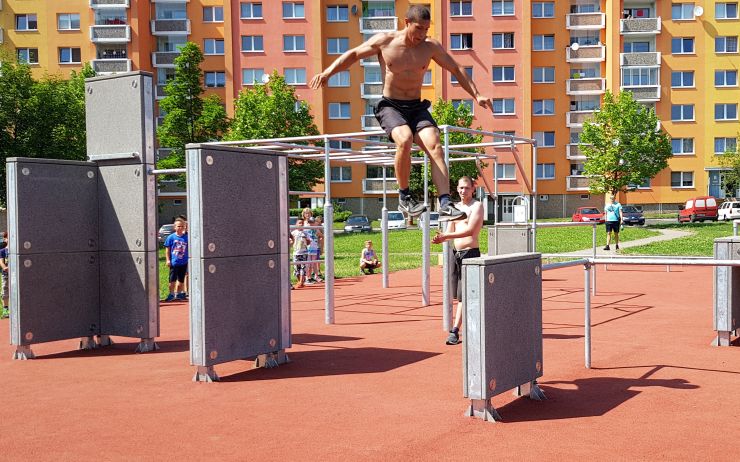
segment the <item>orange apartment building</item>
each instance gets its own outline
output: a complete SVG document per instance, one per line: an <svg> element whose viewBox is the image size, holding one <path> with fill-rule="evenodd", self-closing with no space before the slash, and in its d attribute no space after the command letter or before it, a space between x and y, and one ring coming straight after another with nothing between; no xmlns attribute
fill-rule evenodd
<svg viewBox="0 0 740 462"><path fill-rule="evenodd" d="M723 197L722 172L714 156L735 147L739 127L737 113L740 21L737 1L587 0L551 1L509 0L362 1L347 0L259 1L216 0L0 0L0 48L31 64L35 76L51 73L67 74L89 61L99 74L141 69L155 74L157 99L163 97L166 80L172 75L178 46L190 40L201 46L206 57L203 64L205 89L221 96L230 114L239 92L276 69L311 106L318 127L324 134L378 129L371 107L382 91L378 61L370 58L335 76L327 87L315 92L306 86L312 75L329 65L338 55L377 32L404 28L402 19L410 2L430 5L433 21L430 35L440 40L476 83L480 91L494 99L494 114L475 106L475 125L487 130L532 137L539 142L537 166L531 166L531 148L522 145L515 147L527 170L537 172L537 216L568 216L580 205L603 205L603 197L588 195L588 178L582 175L585 158L578 147L583 122L599 108L604 91L630 90L638 100L655 108L664 130L673 137L674 154L667 169L621 199L648 208L673 208L691 196L707 194ZM380 215L381 169L360 164L332 164L332 196L346 208L373 216ZM499 219L509 220L516 197L529 193L508 149L498 149ZM472 104L469 95L438 66L431 65L421 96L433 101L439 97L461 104ZM161 190L162 218L184 212L184 194L165 185ZM493 218L493 200L484 201L488 218ZM487 166L486 176L493 177L493 165ZM321 205L315 197L301 202ZM395 194L388 195L394 208Z"/></svg>

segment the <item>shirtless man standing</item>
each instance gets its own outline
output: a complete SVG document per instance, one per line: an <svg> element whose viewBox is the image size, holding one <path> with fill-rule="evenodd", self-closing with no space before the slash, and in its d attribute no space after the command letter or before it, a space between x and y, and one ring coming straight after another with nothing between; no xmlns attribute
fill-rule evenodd
<svg viewBox="0 0 740 462"><path fill-rule="evenodd" d="M399 210L415 217L424 212L426 207L412 198L409 188L409 180L411 165L411 149L414 142L426 152L431 161L432 178L439 194L440 210L440 221L463 219L466 215L450 203L448 170L445 161L439 130L428 109L431 105L430 101L420 99L424 75L432 59L454 75L462 87L484 108L492 109L491 99L481 95L473 82L437 40L427 37L431 19L429 9L421 5L411 5L406 15L404 30L377 34L361 45L344 53L326 69L311 79L310 88L317 89L324 85L333 74L347 69L358 60L372 56L378 56L383 78L383 96L375 109L375 115L381 126L396 145L395 172L399 186Z"/></svg>
<svg viewBox="0 0 740 462"><path fill-rule="evenodd" d="M446 344L451 345L459 344L459 332L462 322L462 259L480 257L479 244L479 236L483 223L483 207L481 203L473 199L473 193L475 188L473 180L467 176L462 176L458 182L457 190L462 201L456 204L457 208L466 213L467 218L462 221L449 223L447 231L437 233L432 240L436 245L452 238L455 250L455 263L453 277L453 290L458 301L453 328L450 332Z"/></svg>

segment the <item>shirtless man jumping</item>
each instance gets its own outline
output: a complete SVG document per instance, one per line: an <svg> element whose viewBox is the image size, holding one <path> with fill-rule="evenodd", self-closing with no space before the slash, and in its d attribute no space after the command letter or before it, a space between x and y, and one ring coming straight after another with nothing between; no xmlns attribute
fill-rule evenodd
<svg viewBox="0 0 740 462"><path fill-rule="evenodd" d="M483 223L484 214L482 204L473 198L475 187L473 180L469 176L464 176L459 179L457 189L462 201L457 204L457 208L466 213L468 217L463 221L449 223L447 231L437 233L431 241L436 244L452 239L454 244L455 252L455 263L451 289L458 301L453 328L450 332L446 343L451 346L459 343L459 332L462 322L462 286L461 282L462 274L462 259L480 257L479 244L479 236Z"/></svg>
<svg viewBox="0 0 740 462"><path fill-rule="evenodd" d="M311 79L310 88L317 89L326 83L333 74L347 69L360 59L374 56L378 57L383 78L383 96L375 108L375 115L381 126L396 145L395 171L399 187L399 210L415 217L424 212L426 207L412 198L409 188L409 180L411 165L411 149L414 142L426 152L431 161L432 178L439 194L440 208L440 221L464 219L466 214L450 203L449 186L449 175L440 141L439 130L428 109L431 105L430 101L420 99L424 75L432 59L454 75L462 87L484 108L492 109L491 99L481 95L473 82L437 40L427 37L431 19L429 9L421 5L411 5L405 16L405 30L376 34L364 43L344 53L326 69Z"/></svg>

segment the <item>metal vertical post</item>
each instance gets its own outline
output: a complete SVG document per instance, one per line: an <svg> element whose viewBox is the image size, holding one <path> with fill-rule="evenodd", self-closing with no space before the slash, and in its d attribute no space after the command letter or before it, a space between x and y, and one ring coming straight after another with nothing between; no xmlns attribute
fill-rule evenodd
<svg viewBox="0 0 740 462"><path fill-rule="evenodd" d="M386 166L383 164L383 202L381 222L382 244L382 284L383 288L389 288L389 273L388 268L389 264L388 255L388 220L387 197L387 179Z"/></svg>
<svg viewBox="0 0 740 462"><path fill-rule="evenodd" d="M590 284L591 276L590 274L592 266L589 262L584 265L584 336L585 344L584 342L585 354L585 368L591 368L591 299Z"/></svg>
<svg viewBox="0 0 740 462"><path fill-rule="evenodd" d="M443 250L443 294L443 330L448 331L452 328L453 320L453 315L451 286L449 278L450 264L449 266L450 242L446 241L442 244ZM445 160L449 172L449 130L447 126L443 126L443 137ZM446 229L446 223L440 223L444 232Z"/></svg>
<svg viewBox="0 0 740 462"><path fill-rule="evenodd" d="M494 225L498 224L498 178L497 174L498 168L498 156L494 160L494 169L493 173L494 179Z"/></svg>
<svg viewBox="0 0 740 462"><path fill-rule="evenodd" d="M597 249L596 251L597 243L597 223L592 224L592 257L596 259L597 253ZM593 296L596 294L596 269L594 266L592 273L592 286L591 288Z"/></svg>
<svg viewBox="0 0 740 462"><path fill-rule="evenodd" d="M430 218L428 198L428 156L425 156L423 167L424 189L424 201L425 211L423 212L424 222L422 230L422 287L422 306L430 306L430 246L429 223Z"/></svg>
<svg viewBox="0 0 740 462"><path fill-rule="evenodd" d="M535 140L532 145L532 190L531 194L532 200L532 251L537 252L537 229L536 225L537 213L537 176L536 172L537 168L537 143Z"/></svg>
<svg viewBox="0 0 740 462"><path fill-rule="evenodd" d="M335 320L334 309L334 249L333 240L333 207L331 199L331 177L330 154L329 137L324 137L325 161L325 178L324 182L325 188L324 219L325 271L325 324L334 324Z"/></svg>
<svg viewBox="0 0 740 462"><path fill-rule="evenodd" d="M738 234L738 226L739 222L737 220L733 220L733 236L737 236Z"/></svg>

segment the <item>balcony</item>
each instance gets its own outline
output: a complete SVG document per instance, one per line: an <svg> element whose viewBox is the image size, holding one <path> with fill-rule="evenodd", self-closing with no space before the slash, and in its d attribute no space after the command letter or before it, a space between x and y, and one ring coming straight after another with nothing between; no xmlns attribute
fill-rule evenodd
<svg viewBox="0 0 740 462"><path fill-rule="evenodd" d="M360 17L360 32L364 34L372 34L382 32L396 31L398 19L395 17Z"/></svg>
<svg viewBox="0 0 740 462"><path fill-rule="evenodd" d="M641 85L639 86L622 86L620 90L628 91L632 93L633 99L644 102L654 102L660 100L660 95L661 85Z"/></svg>
<svg viewBox="0 0 740 462"><path fill-rule="evenodd" d="M620 53L620 61L622 66L659 67L661 63L661 52L640 52L638 53Z"/></svg>
<svg viewBox="0 0 740 462"><path fill-rule="evenodd" d="M383 83L363 83L361 87L361 94L362 98L378 98L382 97L383 93Z"/></svg>
<svg viewBox="0 0 740 462"><path fill-rule="evenodd" d="M606 89L605 84L605 78L574 78L566 81L566 93L569 95L597 95L604 94Z"/></svg>
<svg viewBox="0 0 740 462"><path fill-rule="evenodd" d="M96 59L91 61L92 68L96 73L101 75L110 74L129 72L131 71L131 59Z"/></svg>
<svg viewBox="0 0 740 462"><path fill-rule="evenodd" d="M130 0L89 0L90 8L94 9L117 8L130 8Z"/></svg>
<svg viewBox="0 0 740 462"><path fill-rule="evenodd" d="M151 0L151 3L165 3L178 4L187 3L191 0Z"/></svg>
<svg viewBox="0 0 740 462"><path fill-rule="evenodd" d="M575 128L582 127L584 122L588 119L593 117L596 111L594 110L582 110L578 111L571 111L566 113L566 126L571 128Z"/></svg>
<svg viewBox="0 0 740 462"><path fill-rule="evenodd" d="M152 52L152 64L154 67L173 68L175 67L174 62L175 58L181 53L178 51L176 52Z"/></svg>
<svg viewBox="0 0 740 462"><path fill-rule="evenodd" d="M620 34L625 35L655 35L660 34L662 25L661 17L655 18L625 19L620 19Z"/></svg>
<svg viewBox="0 0 740 462"><path fill-rule="evenodd" d="M566 158L569 160L576 160L580 161L588 159L579 147L583 145L580 143L571 143L566 145Z"/></svg>
<svg viewBox="0 0 740 462"><path fill-rule="evenodd" d="M94 43L127 43L131 41L131 30L129 25L95 25L90 27L90 40Z"/></svg>
<svg viewBox="0 0 740 462"><path fill-rule="evenodd" d="M383 194L383 178L364 178L363 181L363 194ZM398 184L395 178L387 178L385 192L388 193L398 193Z"/></svg>
<svg viewBox="0 0 740 462"><path fill-rule="evenodd" d="M566 17L566 28L569 30L600 30L605 28L605 13L593 12L595 13L580 13L568 14Z"/></svg>
<svg viewBox="0 0 740 462"><path fill-rule="evenodd" d="M379 61L377 56L371 56L373 57L364 58L360 60L360 65L363 66L379 66Z"/></svg>
<svg viewBox="0 0 740 462"><path fill-rule="evenodd" d="M588 176L578 175L572 175L566 177L566 187L567 191L587 191L589 188L589 184L590 182Z"/></svg>
<svg viewBox="0 0 740 462"><path fill-rule="evenodd" d="M570 63L601 62L605 61L605 45L584 45L575 50L570 47L566 47L566 61Z"/></svg>
<svg viewBox="0 0 740 462"><path fill-rule="evenodd" d="M373 114L366 115L368 114L362 116L362 129L366 131L370 131L377 130L381 128L379 123Z"/></svg>
<svg viewBox="0 0 740 462"><path fill-rule="evenodd" d="M191 32L191 24L189 19L159 19L151 21L151 31L152 35L189 35Z"/></svg>

